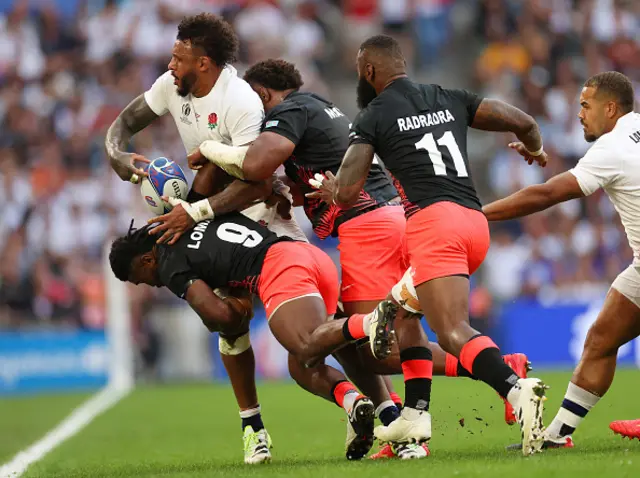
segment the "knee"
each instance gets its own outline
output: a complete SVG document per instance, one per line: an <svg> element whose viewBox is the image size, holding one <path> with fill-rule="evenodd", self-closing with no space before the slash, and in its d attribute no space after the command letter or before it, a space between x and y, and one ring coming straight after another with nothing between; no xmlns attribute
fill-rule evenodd
<svg viewBox="0 0 640 478"><path fill-rule="evenodd" d="M311 367L316 361L317 363L317 358L314 353L309 338L301 338L295 348L295 349L290 351L290 360L296 360L300 364L305 367Z"/></svg>
<svg viewBox="0 0 640 478"><path fill-rule="evenodd" d="M585 341L583 355L587 357L596 358L605 357L617 354L618 345L613 343L608 332L607 328L597 324L593 324L589 330Z"/></svg>
<svg viewBox="0 0 640 478"><path fill-rule="evenodd" d="M441 330L437 332L438 343L444 351L457 356L470 338L478 333L472 329L468 323L464 322L459 322L457 323L448 325Z"/></svg>

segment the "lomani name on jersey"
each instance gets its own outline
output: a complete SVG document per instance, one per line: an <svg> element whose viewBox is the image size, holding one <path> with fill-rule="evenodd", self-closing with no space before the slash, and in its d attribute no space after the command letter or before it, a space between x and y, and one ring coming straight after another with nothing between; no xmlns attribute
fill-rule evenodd
<svg viewBox="0 0 640 478"><path fill-rule="evenodd" d="M445 110L429 113L399 118L397 120L398 127L400 132L412 130L446 123L455 121L455 119L448 109Z"/></svg>

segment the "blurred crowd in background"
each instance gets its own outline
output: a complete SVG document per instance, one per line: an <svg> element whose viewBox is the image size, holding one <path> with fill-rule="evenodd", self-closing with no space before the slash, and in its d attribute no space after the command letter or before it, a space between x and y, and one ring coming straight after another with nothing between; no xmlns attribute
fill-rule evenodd
<svg viewBox="0 0 640 478"><path fill-rule="evenodd" d="M536 117L552 160L545 170L527 165L506 147L512 136L470 132L469 149L476 185L484 203L572 167L588 148L576 117L582 82L594 73L615 68L636 81L640 79L640 2L633 0L95 0L0 0L0 314L0 327L59 326L102 328L106 317L102 256L105 240L127 230L131 217L142 223L150 215L134 186L119 180L106 163L102 141L107 128L126 104L146 89L167 67L179 20L186 15L208 10L223 15L235 28L242 44L237 65L240 75L247 66L266 57L281 57L298 64L308 89L328 97L352 117L355 113L355 54L362 39L380 32L392 34L401 42L414 79L468 89L515 104ZM484 267L474 279L472 314L475 321L489 323L497 306L517 298L583 300L602 295L615 276L633 259L615 211L602 192L582 201L574 201L526 219L492 226L492 246ZM132 149L150 158L165 156L181 161L186 155L172 120L168 115L135 137ZM170 295L140 287L132 289L134 316L143 325L144 302L153 295L170 302ZM335 253L335 240L317 244ZM311 231L305 219L301 221L311 239Z"/></svg>

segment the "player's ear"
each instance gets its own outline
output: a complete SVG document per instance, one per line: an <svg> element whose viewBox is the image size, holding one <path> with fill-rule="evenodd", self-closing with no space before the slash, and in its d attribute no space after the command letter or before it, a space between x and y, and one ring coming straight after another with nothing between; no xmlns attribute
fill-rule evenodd
<svg viewBox="0 0 640 478"><path fill-rule="evenodd" d="M209 57L205 56L200 56L198 59L198 69L201 71L205 71L209 69L214 65L212 61Z"/></svg>
<svg viewBox="0 0 640 478"><path fill-rule="evenodd" d="M262 86L258 86L258 88L257 92L260 98L264 104L268 104L271 101L272 97L272 92L267 88Z"/></svg>
<svg viewBox="0 0 640 478"><path fill-rule="evenodd" d="M155 255L152 250L148 252L143 254L140 258L140 263L144 268L152 267L155 265L156 261Z"/></svg>

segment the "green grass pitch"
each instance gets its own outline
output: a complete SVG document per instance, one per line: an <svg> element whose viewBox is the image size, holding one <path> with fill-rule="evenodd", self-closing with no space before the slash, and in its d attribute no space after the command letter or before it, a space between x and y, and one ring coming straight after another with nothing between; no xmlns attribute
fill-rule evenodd
<svg viewBox="0 0 640 478"><path fill-rule="evenodd" d="M620 370L611 391L591 413L575 436L576 448L572 450L553 450L528 458L505 450L506 445L518 441L520 434L517 426L507 427L503 420L503 405L495 393L482 384L466 379L435 378L431 410L433 415L432 456L423 460L404 462L398 460L347 462L343 455L345 429L344 414L337 407L304 392L291 383L261 383L259 388L265 423L274 440L273 463L249 467L242 463L241 431L236 408L230 387L208 385L141 387L28 470L24 477L213 477L299 477L304 478L352 476L363 477L486 477L640 477L640 441L629 441L613 435L607 425L612 419L640 418L640 370ZM41 436L86 397L75 395L0 400L0 463L8 461L12 455ZM552 419L563 397L570 374L566 372L543 372L538 375L551 386L545 408L545 425ZM402 382L395 382L401 392Z"/></svg>

